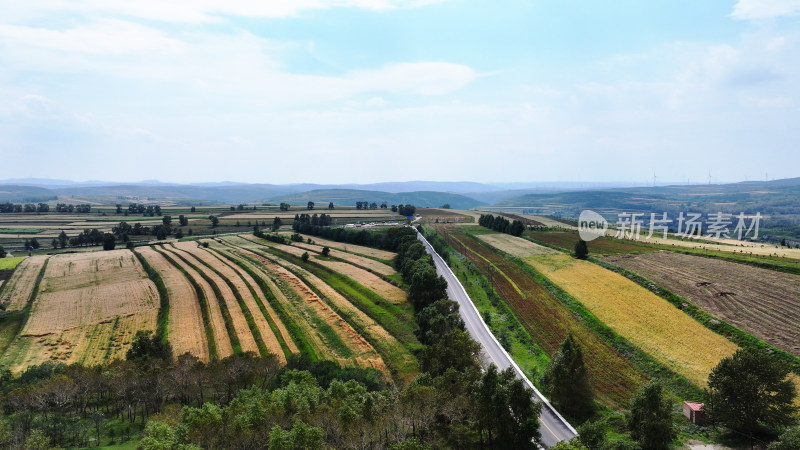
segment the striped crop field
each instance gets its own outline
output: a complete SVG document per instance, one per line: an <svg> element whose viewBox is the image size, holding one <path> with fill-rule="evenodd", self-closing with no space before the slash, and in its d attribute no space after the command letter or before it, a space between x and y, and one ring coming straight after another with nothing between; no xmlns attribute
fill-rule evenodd
<svg viewBox="0 0 800 450"><path fill-rule="evenodd" d="M280 364L301 351L314 360L332 360L345 367L373 368L394 381L409 382L420 370L414 353L422 347L414 334L413 314L404 291L387 278L397 274L385 261L393 259L393 253L349 245L322 257L322 246L313 244L280 245L243 235L137 247L133 249L31 257L23 260L2 287L0 300L9 312L0 324L0 365L18 373L30 365L50 360L91 364L123 358L137 330L151 330L172 345L175 358L188 352L206 363L235 354L275 355ZM306 252L312 257L306 262L300 256Z"/></svg>
<svg viewBox="0 0 800 450"><path fill-rule="evenodd" d="M699 387L705 387L708 375L721 359L734 353L738 349L736 345L705 327L663 299L623 276L587 261L578 260L566 254L532 256L524 260L547 278L581 303L604 324L662 364Z"/></svg>

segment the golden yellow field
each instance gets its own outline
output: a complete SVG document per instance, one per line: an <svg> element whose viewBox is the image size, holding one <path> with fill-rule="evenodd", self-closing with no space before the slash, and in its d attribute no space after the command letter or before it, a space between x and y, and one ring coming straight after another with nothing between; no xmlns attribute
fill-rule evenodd
<svg viewBox="0 0 800 450"><path fill-rule="evenodd" d="M178 269L171 265L165 258L150 247L141 247L136 250L147 262L151 267L159 273L165 285L170 301L167 334L175 355L181 355L187 352L197 356L201 361L209 362L208 342L205 334L201 309L196 293L193 287Z"/></svg>
<svg viewBox="0 0 800 450"><path fill-rule="evenodd" d="M738 346L703 326L661 298L622 276L589 262L577 260L565 254L532 256L526 261L590 310L596 317L617 333L675 372L685 377L700 388L706 385L708 375L721 359L734 353Z"/></svg>
<svg viewBox="0 0 800 450"><path fill-rule="evenodd" d="M488 244L506 253L520 258L524 258L535 255L548 255L559 254L560 252L534 243L528 240L522 238L500 233L494 234L479 234L475 236Z"/></svg>
<svg viewBox="0 0 800 450"><path fill-rule="evenodd" d="M32 305L28 320L16 339L0 360L0 364L18 372L31 364L36 364L49 360L95 364L110 358L123 356L138 329L155 330L159 299L156 288L132 253L126 250L117 251L57 255L50 258L37 296Z"/></svg>
<svg viewBox="0 0 800 450"><path fill-rule="evenodd" d="M45 262L50 257L41 255L27 258L18 265L15 271L7 283L0 298L0 305L5 305L6 311L17 311L23 309L26 305L34 289L36 281Z"/></svg>

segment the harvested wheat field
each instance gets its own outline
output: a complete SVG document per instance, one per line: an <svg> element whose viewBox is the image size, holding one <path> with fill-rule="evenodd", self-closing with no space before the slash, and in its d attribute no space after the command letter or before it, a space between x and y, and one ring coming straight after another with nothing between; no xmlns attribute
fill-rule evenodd
<svg viewBox="0 0 800 450"><path fill-rule="evenodd" d="M314 243L320 246L326 246L330 248L344 251L347 253L366 256L366 257L378 259L386 261L392 261L396 255L396 253L378 249L340 242L333 241L309 235L300 235L306 240L310 238Z"/></svg>
<svg viewBox="0 0 800 450"><path fill-rule="evenodd" d="M161 255L149 247L140 247L135 249L161 277L167 290L169 298L169 316L167 330L168 339L173 348L174 355L178 356L187 352L207 363L210 359L207 338L204 331L202 311L195 291L193 287L183 274Z"/></svg>
<svg viewBox="0 0 800 450"><path fill-rule="evenodd" d="M537 244L522 238L500 233L495 233L491 234L480 234L475 236L491 246L513 256L521 258L525 258L536 255L548 255L559 254L560 252Z"/></svg>
<svg viewBox="0 0 800 450"><path fill-rule="evenodd" d="M532 256L525 261L585 306L591 313L617 333L661 363L699 387L706 385L708 375L721 359L734 353L738 346L703 326L661 298L622 276L589 262L575 259L566 254Z"/></svg>
<svg viewBox="0 0 800 450"><path fill-rule="evenodd" d="M683 297L712 314L771 344L796 356L800 356L800 276L710 258L665 252L635 255L621 255L604 258L609 262L641 275Z"/></svg>
<svg viewBox="0 0 800 450"><path fill-rule="evenodd" d="M188 251L206 264L214 268L215 272L233 286L244 304L242 312L246 309L252 317L256 330L252 330L253 334L257 332L265 347L268 352L275 355L281 362L285 364L285 355L265 316L261 312L256 299L253 295L255 289L245 281L243 277L225 261L209 250L198 247L196 243L190 242L176 243L175 246Z"/></svg>
<svg viewBox="0 0 800 450"><path fill-rule="evenodd" d="M0 361L14 371L20 371L29 365L51 360L66 362L86 361L93 364L124 355L135 332L142 329L155 330L159 298L154 284L147 277L138 261L129 250L57 255L49 259L37 296L31 308L30 317L17 338L7 350Z"/></svg>
<svg viewBox="0 0 800 450"><path fill-rule="evenodd" d="M26 259L19 264L16 268L10 279L6 281L5 285L2 290L2 296L0 296L0 305L4 305L7 311L17 311L23 309L27 304L35 288L36 282L43 267L49 256L38 255Z"/></svg>
<svg viewBox="0 0 800 450"><path fill-rule="evenodd" d="M249 326L232 290L219 275L201 262L199 251L195 242L186 242L191 245L182 248L164 246L165 249L182 258L200 274L205 276L213 284L212 289L216 288L219 293L216 297L220 305L220 311L223 315L229 334L232 329L239 344L242 352L253 352L258 354L259 350ZM226 308L229 319L225 317L225 313L222 308ZM235 347L234 336L230 336L232 343Z"/></svg>
<svg viewBox="0 0 800 450"><path fill-rule="evenodd" d="M181 258L169 251L163 247L153 247L170 261L175 266L190 276L190 282L197 286L203 296L208 313L208 320L213 338L213 344L217 357L221 359L233 354L233 349L216 295L209 283Z"/></svg>
<svg viewBox="0 0 800 450"><path fill-rule="evenodd" d="M370 272L348 263L336 261L326 260L321 257L318 257L313 260L321 265L350 278L359 284L371 290L381 297L393 303L398 304L406 302L407 298L406 292Z"/></svg>

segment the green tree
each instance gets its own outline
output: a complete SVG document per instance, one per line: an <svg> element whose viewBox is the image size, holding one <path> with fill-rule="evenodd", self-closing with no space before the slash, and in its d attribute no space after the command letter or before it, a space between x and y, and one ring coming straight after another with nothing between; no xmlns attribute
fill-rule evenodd
<svg viewBox="0 0 800 450"><path fill-rule="evenodd" d="M782 434L778 440L768 445L766 450L795 450L800 449L800 427L795 427L787 430Z"/></svg>
<svg viewBox="0 0 800 450"><path fill-rule="evenodd" d="M334 208L334 204L333 202L329 202L328 208L329 210L333 210L335 207Z"/></svg>
<svg viewBox="0 0 800 450"><path fill-rule="evenodd" d="M480 361L479 356L481 347L464 331L460 329L453 329L439 339L436 343L425 348L420 360L423 370L435 376L441 375L451 368L463 373L475 372L480 370Z"/></svg>
<svg viewBox="0 0 800 450"><path fill-rule="evenodd" d="M582 354L581 348L570 333L562 343L559 349L553 357L544 376L544 382L551 401L559 411L571 417L581 419L589 416L593 411L593 394L588 378L588 374Z"/></svg>
<svg viewBox="0 0 800 450"><path fill-rule="evenodd" d="M282 220L278 216L274 217L272 225L272 231L274 232L278 230L281 226L282 224Z"/></svg>
<svg viewBox="0 0 800 450"><path fill-rule="evenodd" d="M62 248L66 247L68 241L68 237L64 231L62 230L58 236L58 239L60 248Z"/></svg>
<svg viewBox="0 0 800 450"><path fill-rule="evenodd" d="M208 218L211 222L212 227L217 227L219 221L218 217L214 215L210 215Z"/></svg>
<svg viewBox="0 0 800 450"><path fill-rule="evenodd" d="M314 202L310 201L307 204L307 209L309 210L313 210L315 205Z"/></svg>
<svg viewBox="0 0 800 450"><path fill-rule="evenodd" d="M103 237L103 249L106 250L114 250L115 248L116 242L116 238L114 234L110 233L105 233Z"/></svg>
<svg viewBox="0 0 800 450"><path fill-rule="evenodd" d="M7 254L7 253L3 246L1 244L0 247L0 258L5 258Z"/></svg>
<svg viewBox="0 0 800 450"><path fill-rule="evenodd" d="M269 434L269 450L309 450L323 448L325 447L321 428L314 427L307 425L300 421L296 421L290 432L283 430L280 426L276 425L272 428Z"/></svg>
<svg viewBox="0 0 800 450"><path fill-rule="evenodd" d="M798 411L793 404L797 389L789 378L790 368L783 362L772 357L763 350L754 348L744 348L739 350L731 356L722 359L709 376L706 394L708 400L705 406L707 413L716 421L724 424L731 429L744 433L752 433L758 430L759 424L771 427L789 426L794 423L793 415Z"/></svg>
<svg viewBox="0 0 800 450"><path fill-rule="evenodd" d="M170 360L172 356L172 349L169 343L162 340L149 330L139 330L136 333L130 349L126 353L126 360L142 360L150 358L156 358L166 360Z"/></svg>
<svg viewBox="0 0 800 450"><path fill-rule="evenodd" d="M328 257L330 252L330 248L326 246L324 246L321 252L322 256Z"/></svg>
<svg viewBox="0 0 800 450"><path fill-rule="evenodd" d="M40 244L36 238L32 238L30 241L30 248L35 249L33 250L40 248Z"/></svg>
<svg viewBox="0 0 800 450"><path fill-rule="evenodd" d="M309 258L309 256L308 252L304 252L301 256L302 261L304 262L308 262Z"/></svg>
<svg viewBox="0 0 800 450"><path fill-rule="evenodd" d="M164 215L162 218L162 224L165 226L170 226L172 222L172 217L169 215Z"/></svg>
<svg viewBox="0 0 800 450"><path fill-rule="evenodd" d="M575 244L574 251L574 256L579 259L587 259L589 252L587 244L582 238Z"/></svg>
<svg viewBox="0 0 800 450"><path fill-rule="evenodd" d="M527 387L521 379L517 377L513 369L509 368L501 372L492 364L475 385L474 389L473 400L477 418L479 432L483 442L483 431L487 432L487 439L490 447L497 447L519 449L537 449L536 443L541 439L538 420L541 404L533 400L533 391Z"/></svg>
<svg viewBox="0 0 800 450"><path fill-rule="evenodd" d="M644 450L655 450L668 449L672 440L676 437L671 416L672 404L663 394L662 385L656 380L651 380L636 393L632 400L628 426L633 440L638 441Z"/></svg>

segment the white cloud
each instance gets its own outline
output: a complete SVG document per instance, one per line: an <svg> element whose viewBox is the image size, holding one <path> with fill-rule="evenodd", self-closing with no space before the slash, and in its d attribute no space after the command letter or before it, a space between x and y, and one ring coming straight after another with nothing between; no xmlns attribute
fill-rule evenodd
<svg viewBox="0 0 800 450"><path fill-rule="evenodd" d="M118 54L134 52L147 52L174 53L180 51L182 45L179 41L169 38L162 32L145 26L125 21L105 19L93 24L74 28L63 31L23 26L5 25L0 24L0 41L15 46L27 46L52 50L81 53L96 54Z"/></svg>
<svg viewBox="0 0 800 450"><path fill-rule="evenodd" d="M735 6L731 16L738 19L748 19L752 20L773 18L781 16L792 16L800 14L800 0L739 0Z"/></svg>

